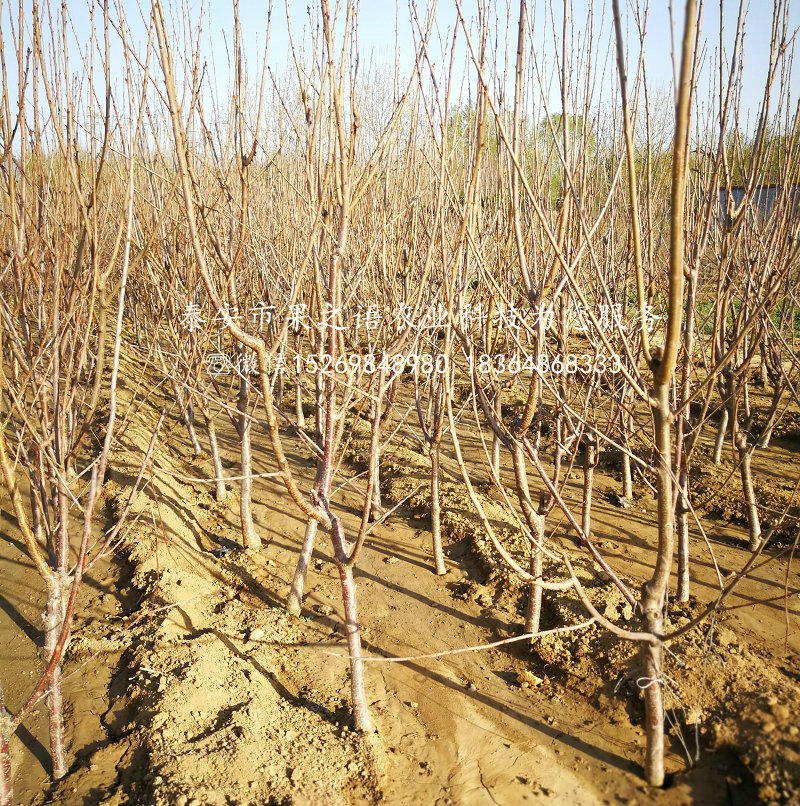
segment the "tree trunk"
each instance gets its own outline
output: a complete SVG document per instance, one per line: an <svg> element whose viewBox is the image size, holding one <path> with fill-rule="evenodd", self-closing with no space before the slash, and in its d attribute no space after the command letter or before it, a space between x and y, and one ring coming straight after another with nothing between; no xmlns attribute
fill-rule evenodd
<svg viewBox="0 0 800 806"><path fill-rule="evenodd" d="M48 693L50 748L53 768L52 777L57 781L66 776L67 768L64 740L63 705L61 678L61 661L51 674ZM48 594L44 616L45 630L45 657L48 664L54 652L64 619L63 585L60 572L56 571L48 582Z"/></svg>
<svg viewBox="0 0 800 806"><path fill-rule="evenodd" d="M312 555L318 526L317 519L309 518L307 522L302 546L287 599L286 609L291 615L299 616L301 612L305 580Z"/></svg>
<svg viewBox="0 0 800 806"><path fill-rule="evenodd" d="M591 523L591 506L593 490L593 479L594 469L597 463L597 447L594 435L587 435L586 440L584 467L584 483L581 526L584 535L588 538L590 533Z"/></svg>
<svg viewBox="0 0 800 806"><path fill-rule="evenodd" d="M370 466L369 471L372 475L374 481L371 498L371 514L373 521L379 520L383 515L383 510L380 486L380 448L370 454Z"/></svg>
<svg viewBox="0 0 800 806"><path fill-rule="evenodd" d="M621 403L620 419L621 437L621 444L624 449L622 452L622 496L631 500L633 497L633 488L632 465L630 454L631 450L629 440L632 428L632 417L626 410L626 396L623 395Z"/></svg>
<svg viewBox="0 0 800 806"><path fill-rule="evenodd" d="M192 445L193 450L195 454L200 454L202 451L194 426L194 409L191 397L190 396L184 411L184 418Z"/></svg>
<svg viewBox="0 0 800 806"><path fill-rule="evenodd" d="M297 366L298 370L295 376L295 408L297 425L299 429L305 429L305 416L303 410L302 383L302 374L301 369L302 365L302 361L298 361ZM298 332L295 337L295 353L298 358L301 356L302 342L301 336Z"/></svg>
<svg viewBox="0 0 800 806"><path fill-rule="evenodd" d="M542 587L533 581L528 585L528 599L526 607L524 629L525 634L535 635L540 629L542 594ZM531 548L530 571L535 580L542 580L543 562L544 516L538 514L537 519L538 528L533 535L535 541Z"/></svg>
<svg viewBox="0 0 800 806"><path fill-rule="evenodd" d="M721 456L725 438L728 428L729 414L726 406L722 410L717 432L712 460L714 465L719 465L721 461Z"/></svg>
<svg viewBox="0 0 800 806"><path fill-rule="evenodd" d="M757 551L761 544L761 530L760 521L752 476L751 459L751 454L747 447L747 440L745 434L741 432L737 435L737 446L740 462L740 468L749 533L749 551Z"/></svg>
<svg viewBox="0 0 800 806"><path fill-rule="evenodd" d="M430 450L431 468L431 528L435 569L436 575L444 575L447 571L444 560L441 535L441 515L439 486L440 480L440 454L438 445L432 445Z"/></svg>
<svg viewBox="0 0 800 806"><path fill-rule="evenodd" d="M305 429L305 418L303 409L302 390L299 372L298 374L295 387L295 405L297 425L299 429Z"/></svg>
<svg viewBox="0 0 800 806"><path fill-rule="evenodd" d="M248 415L249 401L247 377L241 376L238 397L238 430L241 446L241 463L240 512L243 544L246 549L259 549L261 545L261 540L255 528L252 515L252 462L250 436L250 423Z"/></svg>
<svg viewBox="0 0 800 806"><path fill-rule="evenodd" d="M662 786L664 781L664 707L661 681L662 659L662 650L660 644L653 645L645 643L642 648L642 678L639 683L644 692L645 712L646 748L644 768L645 779L653 786ZM662 632L663 620L660 616L652 618L645 617L646 629L651 632Z"/></svg>
<svg viewBox="0 0 800 806"><path fill-rule="evenodd" d="M30 499L32 518L32 527L34 536L37 542L43 540L45 535L44 522L40 500L35 477L30 482Z"/></svg>
<svg viewBox="0 0 800 806"><path fill-rule="evenodd" d="M492 444L492 453L491 455L492 467L497 478L500 479L500 464L501 442L498 435L494 433ZM498 388L494 406L496 418L498 422L502 422L502 390Z"/></svg>
<svg viewBox="0 0 800 806"><path fill-rule="evenodd" d="M0 684L0 806L13 806L13 793L11 769L10 747L9 742L10 738L8 725L10 718L5 708L2 689Z"/></svg>
<svg viewBox="0 0 800 806"><path fill-rule="evenodd" d="M223 472L224 473L220 455L215 425L212 417L209 413L203 412L206 421L210 447L214 470L215 482L215 500L219 502L225 499L226 491Z"/></svg>
<svg viewBox="0 0 800 806"><path fill-rule="evenodd" d="M642 619L645 630L652 633L663 633L663 611L670 571L672 566L674 546L674 520L672 470L672 446L670 426L669 384L661 383L657 389L657 401L653 407L654 431L658 460L658 469L656 482L658 505L658 548L655 568L652 578L642 587ZM646 749L644 771L647 782L654 786L662 786L664 781L664 715L662 684L662 652L660 641L644 645L642 651L642 677L640 684L644 692L645 710Z"/></svg>
<svg viewBox="0 0 800 806"><path fill-rule="evenodd" d="M769 447L771 439L774 426L774 421L767 424L758 440L757 445L758 448L765 448Z"/></svg>
<svg viewBox="0 0 800 806"><path fill-rule="evenodd" d="M622 459L622 469L623 497L631 500L633 496L633 487L630 456L627 452L623 452Z"/></svg>
<svg viewBox="0 0 800 806"><path fill-rule="evenodd" d="M688 475L686 468L682 468L679 479L679 486L677 502L677 552L678 574L676 600L680 602L688 602L690 593L689 530L688 481Z"/></svg>
<svg viewBox="0 0 800 806"><path fill-rule="evenodd" d="M277 373L276 392L275 396L278 404L278 407L282 409L284 404L283 400L284 396L284 371L282 370Z"/></svg>
<svg viewBox="0 0 800 806"><path fill-rule="evenodd" d="M183 403L183 396L180 385L177 379L176 372L170 372L162 353L160 347L156 346L156 351L163 373L170 379L177 402L181 409L181 417L186 427L194 453L197 454L201 453L201 448L194 427L194 413L190 392L188 402L185 407Z"/></svg>
<svg viewBox="0 0 800 806"><path fill-rule="evenodd" d="M345 620L346 633L350 663L351 694L355 725L356 729L363 732L374 732L374 726L370 715L364 688L364 669L357 607L356 588L351 567L347 561L347 551L341 521L334 517L332 521L331 534L333 544L335 561L340 574Z"/></svg>
<svg viewBox="0 0 800 806"><path fill-rule="evenodd" d="M543 563L543 547L546 509L544 503L544 499L540 498L539 509L535 512L531 501L524 456L518 439L511 445L511 453L518 499L527 525L531 532L532 543L531 547L530 572L534 579L528 584L528 599L525 615L525 633L536 634L539 630L541 612L542 588L534 581L542 579Z"/></svg>
<svg viewBox="0 0 800 806"><path fill-rule="evenodd" d="M785 386L785 380L778 378L773 385L773 397L762 432L756 444L758 448L765 448L769 447L773 431L777 418L777 414L778 410Z"/></svg>

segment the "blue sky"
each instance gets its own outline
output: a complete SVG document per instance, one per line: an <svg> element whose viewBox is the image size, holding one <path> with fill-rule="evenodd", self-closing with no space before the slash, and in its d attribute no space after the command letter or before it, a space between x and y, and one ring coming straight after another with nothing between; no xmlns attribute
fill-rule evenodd
<svg viewBox="0 0 800 806"><path fill-rule="evenodd" d="M396 46L405 74L410 70L414 52L408 5L405 1L397 5L391 0L364 0L359 7L359 27L362 64L394 64ZM761 100L767 70L773 6L766 0L750 0L746 8L744 62L742 80L744 107L755 111ZM645 45L648 79L653 92L670 92L673 78L672 36L673 26L679 42L683 24L681 3L677 2L677 19L671 20L669 1L655 0L650 6ZM261 0L241 0L241 12L250 52L255 54L264 42L266 27L266 3ZM285 6L282 1L273 8L270 64L277 68L285 65L288 53ZM533 18L531 25L540 54L549 48L552 59L553 36L544 34L545 27L551 28L547 4L529 0L529 17ZM706 61L713 57L719 45L719 11L707 2L702 24ZM593 5L594 37L605 44L610 41L612 19L609 0L599 0ZM456 0L438 0L435 29L444 40L457 24ZM575 0L569 4L574 25L573 43L585 33L589 10L588 0ZM213 0L207 7L214 27L231 28L230 3ZM314 0L289 1L289 14L294 32L301 31L308 20L307 8ZM725 30L728 50L732 49L737 9L736 4L726 2ZM497 9L496 26L503 52L508 6L507 2L500 2ZM512 64L516 42L515 28L519 3L513 0L510 4L511 30L509 57ZM800 2L792 2L789 17L789 30L796 31L800 26ZM465 18L474 21L477 11L477 0L461 0ZM638 55L638 43L634 28L629 38L629 60L635 60ZM559 35L564 3L556 3L554 9L555 25ZM800 95L800 69L794 69L793 94L795 101ZM553 109L561 106L554 89L551 93ZM630 14L627 23L633 28Z"/></svg>
<svg viewBox="0 0 800 806"><path fill-rule="evenodd" d="M361 74L383 69L387 77L393 74L397 52L399 73L407 77L413 64L414 45L408 0L397 5L391 0L362 0L358 13ZM198 21L200 9L204 8L203 56L218 97L224 97L230 82L229 51L232 41L232 1L224 0L165 1L178 37L173 43L176 54L181 52L180 32L185 15L181 9L188 7L194 25ZM594 101L599 104L616 104L613 86L615 69L611 44L610 0L596 0L590 16L588 0L574 0L568 5L569 51L574 56L591 36L593 50L590 61L597 72ZM766 73L773 3L762 0L750 0L747 6L744 69L742 73L743 129L753 118L761 100ZM650 9L645 44L648 83L653 97L668 109L673 76L672 29L679 41L683 18L671 19L667 0L654 0ZM529 0L530 32L540 64L549 64L550 75L530 83L532 95L538 95L537 103L547 98L551 112L561 112L561 102L553 70L561 36L564 2L551 5ZM267 34L267 2L263 0L239 0L244 47L252 85L257 85ZM497 33L495 67L500 74L506 66L513 72L518 2L501 0L494 11L493 25ZM268 62L277 76L290 69L286 6L282 0L273 5ZM430 52L438 72L444 68L440 42L446 42L457 22L456 0L439 0ZM307 7L314 6L313 20L319 20L314 0L288 0L288 15L297 46L308 46L310 25ZM83 0L69 0L71 38L85 47L90 31L89 4ZM710 64L719 46L719 11L709 3L702 22L705 65ZM2 3L2 33L12 99L16 84L12 29L8 17L12 12L7 1ZM455 71L464 87L461 103L467 101L467 85L474 97L475 77L470 68L462 32ZM146 32L139 3L121 0L134 40L144 47ZM638 41L629 10L625 22L631 32L627 41L630 73L638 55ZM726 2L725 45L730 52L737 8ZM698 113L702 118L712 77L707 69L702 75L698 97ZM112 74L119 80L124 69L118 44L112 51ZM791 78L790 100L795 104L800 96L800 68L796 68ZM789 12L789 28L793 33L800 25L800 2L794 1ZM479 0L461 0L465 16L474 22ZM81 62L72 55L71 68L80 81ZM50 0L55 16L61 3ZM504 42L510 25L509 48ZM142 3L145 14L149 13L149 3ZM587 27L590 18L594 27L590 34Z"/></svg>

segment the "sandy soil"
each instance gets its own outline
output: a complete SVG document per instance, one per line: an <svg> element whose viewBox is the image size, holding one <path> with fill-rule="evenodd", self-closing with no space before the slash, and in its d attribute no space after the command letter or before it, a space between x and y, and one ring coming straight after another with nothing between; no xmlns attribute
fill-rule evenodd
<svg viewBox="0 0 800 806"><path fill-rule="evenodd" d="M448 574L433 575L425 491L421 490L368 537L356 576L367 655L367 691L379 734L366 738L352 731L340 588L326 535L319 537L300 619L282 609L305 525L275 479L255 482L254 515L265 546L258 553L241 550L236 496L217 504L199 478L213 475L209 456L191 456L181 423L172 415L146 487L133 502L134 525L117 557L94 574L84 590L66 666L68 681L71 774L49 790L46 726L42 707L14 739L15 785L19 803L132 804L338 804L352 803L431 804L752 804L762 802L800 803L800 740L795 715L800 674L800 577L777 547L726 602L715 618L674 644L667 668L672 688L668 787L651 791L640 779L643 754L642 707L634 649L599 628L434 658L417 657L519 636L526 592L495 561L459 480L449 476L443 488ZM17 707L37 665L42 598L35 574L22 562L20 547L3 540L2 677L10 708ZM624 511L605 498L620 487L609 466L597 474L594 533L601 551L630 584L641 584L652 562L655 502L647 492ZM122 438L104 496L108 520L121 508L161 406L172 402L158 389L141 405ZM747 557L735 511L722 512L734 485L717 490L718 506L708 506L702 522L723 577L742 567ZM402 500L425 477L427 458L409 442L387 453L383 489L387 500ZM671 609L672 625L680 626L717 596L717 577L706 541L693 530L693 601ZM763 485L791 482L800 442L788 431L759 456L755 469ZM632 627L636 617L613 588L594 582L587 591L606 617ZM543 629L583 620L577 601L547 595ZM525 551L490 490L483 488L486 504L508 547L522 559ZM332 499L350 534L355 533L361 498L346 486ZM555 515L548 527L571 554L586 581L588 567ZM255 431L255 473L275 470L264 439ZM355 434L344 476L357 472L366 450L363 436ZM237 452L232 432L222 432L226 469L236 474ZM314 467L303 449L292 443L308 488ZM13 534L14 525L4 498L2 531ZM477 440L465 434L467 449L477 458ZM138 390L122 389L128 405ZM210 552L219 548L233 549L221 558ZM578 467L570 495L577 495Z"/></svg>

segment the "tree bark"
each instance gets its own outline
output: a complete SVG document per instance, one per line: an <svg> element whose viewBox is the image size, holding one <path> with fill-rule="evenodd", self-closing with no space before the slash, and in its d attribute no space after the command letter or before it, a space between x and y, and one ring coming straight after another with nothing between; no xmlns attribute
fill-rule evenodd
<svg viewBox="0 0 800 806"><path fill-rule="evenodd" d="M645 643L642 649L642 678L639 683L644 692L645 708L645 731L647 736L644 769L645 777L648 783L654 786L662 786L664 781L664 767L663 763L664 747L664 707L661 681L662 659L662 650L660 644L653 645ZM645 617L646 628L651 632L662 632L663 621L659 610L657 616ZM648 604L651 614L657 612L653 609L657 601L651 599Z"/></svg>
<svg viewBox="0 0 800 806"><path fill-rule="evenodd" d="M303 409L302 390L299 373L298 373L295 386L295 407L297 424L298 428L303 429L305 428L305 417Z"/></svg>
<svg viewBox="0 0 800 806"><path fill-rule="evenodd" d="M586 435L586 441L584 467L584 487L583 494L581 527L584 535L588 538L590 533L591 523L591 508L593 489L593 479L594 469L597 463L597 447L594 435Z"/></svg>
<svg viewBox="0 0 800 806"><path fill-rule="evenodd" d="M668 389L663 385L658 401L653 409L658 457L657 491L658 499L658 552L653 577L643 585L642 596L643 623L646 630L652 633L663 633L663 608L672 560L674 540L674 512L672 502L671 442ZM640 684L644 692L645 708L646 747L644 772L647 782L654 786L662 786L664 779L664 713L662 687L662 653L660 644L644 644L642 651L642 679Z"/></svg>
<svg viewBox="0 0 800 806"><path fill-rule="evenodd" d="M348 560L346 544L340 519L334 516L332 520L331 535L333 544L335 561L340 574L345 618L345 625L350 663L351 694L355 728L363 732L374 732L374 725L370 715L364 687L364 667L357 609L356 586Z"/></svg>
<svg viewBox="0 0 800 806"><path fill-rule="evenodd" d="M2 686L0 684L0 806L13 806L13 791L11 769L10 746L10 717L4 706Z"/></svg>
<svg viewBox="0 0 800 806"><path fill-rule="evenodd" d="M498 479L500 478L500 465L501 443L499 436L496 433L493 435L491 459L494 472ZM502 422L502 390L498 385L498 389L494 406L496 418L498 422Z"/></svg>
<svg viewBox="0 0 800 806"><path fill-rule="evenodd" d="M301 612L305 580L312 556L318 525L317 519L309 518L307 522L302 546L287 599L286 609L291 615L299 616Z"/></svg>
<svg viewBox="0 0 800 806"><path fill-rule="evenodd" d="M66 756L64 741L63 702L61 679L61 661L52 672L48 689L48 696L50 749L52 760L52 778L57 781L64 777L67 771ZM63 585L60 572L56 571L48 582L48 593L44 616L45 630L45 656L48 663L52 657L63 625L64 615Z"/></svg>
<svg viewBox="0 0 800 806"><path fill-rule="evenodd" d="M303 409L302 378L302 369L303 363L301 359L297 365L297 371L295 375L295 410L297 425L299 429L305 429L305 417ZM298 332L295 336L294 344L295 350L295 355L299 358L301 357L302 343L302 335Z"/></svg>
<svg viewBox="0 0 800 806"><path fill-rule="evenodd" d="M431 468L431 528L435 569L436 575L444 575L447 571L444 560L441 533L441 511L439 486L440 482L440 453L438 445L433 445L430 450Z"/></svg>
<svg viewBox="0 0 800 806"><path fill-rule="evenodd" d="M371 495L371 516L374 521L379 520L383 515L383 510L380 486L380 449L370 453L370 466L369 471L372 475L374 482Z"/></svg>
<svg viewBox="0 0 800 806"><path fill-rule="evenodd" d="M194 425L194 408L192 400L190 395L184 413L184 418L193 448L195 454L200 454L202 451L196 432Z"/></svg>
<svg viewBox="0 0 800 806"><path fill-rule="evenodd" d="M249 399L247 377L241 375L238 398L238 431L241 447L241 464L240 507L241 526L244 548L259 550L261 546L261 540L255 528L252 515L252 460L250 434L250 423L248 415ZM244 352L245 348L241 346L240 353Z"/></svg>
<svg viewBox="0 0 800 806"><path fill-rule="evenodd" d="M203 413L206 421L215 479L215 500L219 502L225 499L226 489L224 479L224 473L220 455L216 430L212 415L204 409Z"/></svg>
<svg viewBox="0 0 800 806"><path fill-rule="evenodd" d="M719 465L721 461L721 456L725 438L728 428L729 415L727 407L724 407L721 412L715 443L712 460L714 465Z"/></svg>
<svg viewBox="0 0 800 806"><path fill-rule="evenodd" d="M750 551L757 551L761 544L761 527L752 475L751 453L747 446L747 439L745 433L741 432L737 435L736 443L740 461L740 469L749 535L749 543L748 547Z"/></svg>
<svg viewBox="0 0 800 806"><path fill-rule="evenodd" d="M689 532L689 522L688 475L685 467L680 470L677 504L677 550L678 574L676 600L680 602L689 602L690 589Z"/></svg>
<svg viewBox="0 0 800 806"><path fill-rule="evenodd" d="M537 515L536 522L538 527L533 534L534 542L531 547L530 572L534 579L528 586L528 598L525 615L524 632L533 635L537 634L540 628L542 597L542 588L534 581L542 579L543 563L544 515Z"/></svg>
<svg viewBox="0 0 800 806"><path fill-rule="evenodd" d="M622 496L630 500L633 496L633 486L630 455L626 452L623 452L622 459Z"/></svg>

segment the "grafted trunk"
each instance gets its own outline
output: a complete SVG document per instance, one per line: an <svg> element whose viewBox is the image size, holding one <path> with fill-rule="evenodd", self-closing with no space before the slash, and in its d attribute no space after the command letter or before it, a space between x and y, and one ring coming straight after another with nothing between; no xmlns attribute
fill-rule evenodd
<svg viewBox="0 0 800 806"><path fill-rule="evenodd" d="M32 518L32 527L34 536L37 542L43 541L45 535L43 514L39 498L39 493L33 480L30 485L30 499Z"/></svg>
<svg viewBox="0 0 800 806"><path fill-rule="evenodd" d="M305 429L305 417L303 409L302 382L302 373L300 370L300 365L298 362L295 378L295 410L297 425L299 429ZM298 332L295 336L295 355L301 357L302 341L301 336Z"/></svg>
<svg viewBox="0 0 800 806"><path fill-rule="evenodd" d="M767 448L770 443L773 431L777 418L778 410L785 386L785 382L781 377L774 382L773 391L773 397L762 432L756 444L758 448Z"/></svg>
<svg viewBox="0 0 800 806"><path fill-rule="evenodd" d="M620 424L622 452L622 496L631 500L633 497L633 480L630 442L629 442L632 431L632 415L628 410L627 394L623 394L620 405Z"/></svg>
<svg viewBox="0 0 800 806"><path fill-rule="evenodd" d="M633 486L630 455L626 452L623 452L622 461L622 481L623 485L622 496L628 499L632 499L633 495Z"/></svg>
<svg viewBox="0 0 800 806"><path fill-rule="evenodd" d="M224 473L220 455L216 430L213 418L207 410L203 411L207 427L210 448L214 470L215 484L215 500L219 502L225 498L226 490L223 473Z"/></svg>
<svg viewBox="0 0 800 806"><path fill-rule="evenodd" d="M374 480L371 496L371 516L374 521L379 520L383 515L383 510L380 486L380 451L376 450L370 454L370 466L369 470Z"/></svg>
<svg viewBox="0 0 800 806"><path fill-rule="evenodd" d="M351 567L339 565L340 575L345 616L345 623L351 671L351 695L355 726L357 730L364 732L372 732L374 728L369 711L364 688L364 668L357 608L356 588Z"/></svg>
<svg viewBox="0 0 800 806"><path fill-rule="evenodd" d="M757 445L758 448L765 448L769 447L771 439L774 426L774 421L770 421L765 427L761 435L758 440Z"/></svg>
<svg viewBox="0 0 800 806"><path fill-rule="evenodd" d="M532 537L530 564L530 572L533 578L528 587L528 599L525 615L525 633L536 634L539 629L541 615L542 587L535 582L542 579L543 561L543 547L545 523L545 509L544 498L540 499L539 509L535 512L531 501L524 456L519 440L511 445L511 452L518 500Z"/></svg>
<svg viewBox="0 0 800 806"><path fill-rule="evenodd" d="M388 425L388 418L384 410L390 410L390 406L385 404L385 395L390 405L391 400L391 387L388 391L384 389L385 377L385 370L380 370L378 377L378 390L377 397L372 406L372 437L369 460L369 477L371 481L370 516L373 521L378 521L384 514L381 495L380 482L381 477L380 466L380 443L382 434Z"/></svg>
<svg viewBox="0 0 800 806"><path fill-rule="evenodd" d="M291 615L299 616L301 612L305 580L312 556L318 525L317 519L309 518L307 522L302 546L287 599L286 609Z"/></svg>
<svg viewBox="0 0 800 806"><path fill-rule="evenodd" d="M584 483L581 526L584 535L588 538L591 527L591 506L593 490L593 480L594 470L597 464L597 445L594 435L587 435L586 440L584 470Z"/></svg>
<svg viewBox="0 0 800 806"><path fill-rule="evenodd" d="M194 411L190 397L186 405L183 404L183 396L178 382L172 374L170 374L174 391L179 406L181 406L181 415L187 430L192 447L193 452L197 454L201 453L201 449L194 425ZM162 366L166 374L168 372L162 358Z"/></svg>
<svg viewBox="0 0 800 806"><path fill-rule="evenodd" d="M187 429L193 452L197 454L201 453L201 447L194 426L194 411L190 394L186 406L183 402L183 396L176 372L170 372L160 348L157 346L156 351L162 370L166 376L170 379L177 402L181 409L181 417Z"/></svg>
<svg viewBox="0 0 800 806"><path fill-rule="evenodd" d="M215 426L214 427L213 419L209 419L208 426L209 440L215 477L215 498L217 502L223 501L226 495L226 491L223 466L221 460Z"/></svg>
<svg viewBox="0 0 800 806"><path fill-rule="evenodd" d="M184 418L195 455L201 453L201 448L194 424L194 405L190 396L184 411Z"/></svg>
<svg viewBox="0 0 800 806"><path fill-rule="evenodd" d="M60 661L51 674L47 697L48 701L50 748L53 768L52 777L57 781L64 777L67 771L66 752L64 741L63 702L61 679L61 663ZM45 631L45 658L48 664L53 655L64 620L64 608L63 585L60 572L55 572L48 584L48 593L44 617Z"/></svg>
<svg viewBox="0 0 800 806"><path fill-rule="evenodd" d="M736 442L740 463L740 469L749 535L749 551L757 551L761 544L761 528L760 521L752 476L751 453L747 446L747 439L745 433L741 432L737 436Z"/></svg>
<svg viewBox="0 0 800 806"><path fill-rule="evenodd" d="M283 369L277 373L276 388L275 396L279 407L282 408L284 404L284 374Z"/></svg>
<svg viewBox="0 0 800 806"><path fill-rule="evenodd" d="M499 436L495 432L492 442L492 451L491 455L492 467L495 475L499 480L500 474L500 465L501 443ZM502 422L502 389L498 388L494 404L495 416L498 422Z"/></svg>
<svg viewBox="0 0 800 806"><path fill-rule="evenodd" d="M658 504L658 550L653 577L642 586L642 618L644 629L651 633L663 634L663 611L674 551L674 509L673 500L671 414L668 383L660 382L656 389L656 399L652 409L658 462L656 483ZM644 643L642 650L642 676L640 684L644 692L645 712L646 748L644 771L647 782L654 786L662 786L664 781L664 711L662 685L662 651L660 642L654 639L653 643Z"/></svg>
<svg viewBox="0 0 800 806"><path fill-rule="evenodd" d="M725 438L728 428L729 415L727 407L722 409L722 410L718 427L713 454L712 460L715 465L719 465L721 461L721 456Z"/></svg>
<svg viewBox="0 0 800 806"><path fill-rule="evenodd" d="M539 632L541 619L542 587L535 582L542 579L543 563L544 515L538 515L536 519L537 528L533 534L534 542L531 547L530 572L534 580L528 585L528 598L525 615L524 633L534 635Z"/></svg>
<svg viewBox="0 0 800 806"><path fill-rule="evenodd" d="M352 568L348 562L347 549L341 521L334 517L332 521L331 534L334 551L334 557L340 576L344 609L346 633L350 666L351 695L355 726L357 730L364 732L374 732L374 726L370 715L364 687L364 667L357 609L356 584L353 577Z"/></svg>
<svg viewBox="0 0 800 806"><path fill-rule="evenodd" d="M305 417L303 409L302 388L299 373L295 385L295 408L297 424L298 428L303 429L305 428Z"/></svg>
<svg viewBox="0 0 800 806"><path fill-rule="evenodd" d="M444 389L443 379L439 378L435 388L428 388L427 417L430 423L430 430L426 427L420 404L418 391L417 408L425 439L428 445L428 451L431 464L430 477L430 494L431 500L430 521L435 572L438 576L445 574L447 570L444 561L441 532L440 467L440 447L442 438L444 421L442 405Z"/></svg>
<svg viewBox="0 0 800 806"><path fill-rule="evenodd" d="M432 446L430 451L431 467L431 529L435 570L436 575L444 575L447 571L444 560L441 533L440 480L440 453L438 444Z"/></svg>
<svg viewBox="0 0 800 806"><path fill-rule="evenodd" d="M286 608L288 613L299 616L301 612L306 577L312 556L318 527L318 521L312 517L307 520L303 541L287 599ZM321 445L323 440L324 419L325 411L322 378L321 373L317 373L315 383L316 406L315 411L316 444ZM317 466L314 489L319 489L324 473L324 462L319 460ZM328 492L327 488L322 491L325 496Z"/></svg>
<svg viewBox="0 0 800 806"><path fill-rule="evenodd" d="M679 486L677 502L677 553L678 573L676 597L678 602L689 602L690 588L689 535L688 476L685 466L681 471L679 479Z"/></svg>
<svg viewBox="0 0 800 806"><path fill-rule="evenodd" d="M644 770L646 780L653 786L662 786L664 781L664 708L661 678L663 657L661 645L644 643L642 647L642 677L638 683L643 691L645 703L645 718L646 748ZM658 633L663 632L663 621L657 600L649 596L647 602L643 596L643 607L648 607L649 614L644 619L646 628L649 632Z"/></svg>
<svg viewBox="0 0 800 806"><path fill-rule="evenodd" d="M248 415L249 396L248 391L248 381L243 375L240 379L238 399L238 418L237 427L241 448L240 514L243 544L246 549L259 549L261 545L261 540L255 528L252 515L252 460L250 436L250 423Z"/></svg>

